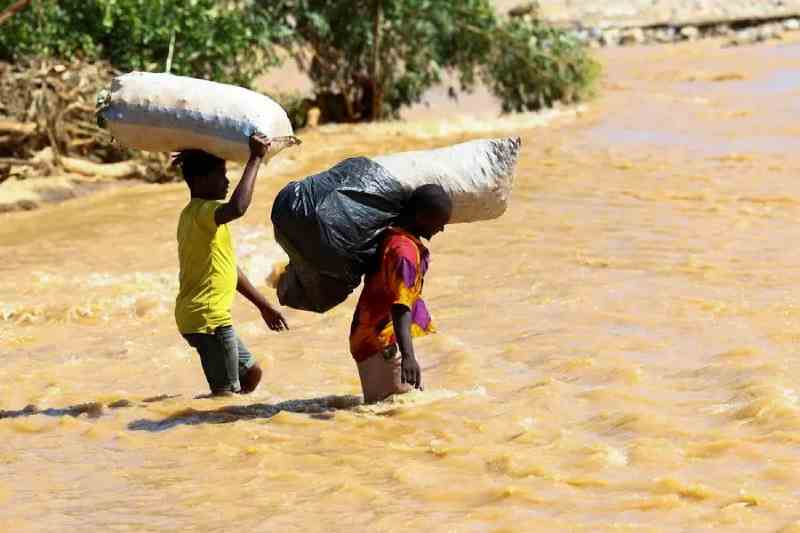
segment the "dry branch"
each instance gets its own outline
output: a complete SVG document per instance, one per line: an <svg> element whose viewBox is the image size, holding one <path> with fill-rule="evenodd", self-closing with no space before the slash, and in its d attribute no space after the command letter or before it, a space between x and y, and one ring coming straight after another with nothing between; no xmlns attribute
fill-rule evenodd
<svg viewBox="0 0 800 533"><path fill-rule="evenodd" d="M10 6L0 13L0 26L14 15L23 9L29 4L31 3L31 0L19 0Z"/></svg>
<svg viewBox="0 0 800 533"><path fill-rule="evenodd" d="M126 162L103 164L94 163L90 161L75 158L65 157L61 157L61 166L67 171L88 176L94 176L114 179L129 178L141 176L143 173L140 165L132 162Z"/></svg>
<svg viewBox="0 0 800 533"><path fill-rule="evenodd" d="M35 123L24 123L12 121L0 120L0 133L7 134L12 134L26 136L33 134L37 127Z"/></svg>
<svg viewBox="0 0 800 533"><path fill-rule="evenodd" d="M107 88L117 72L106 63L88 63L75 60L66 62L45 58L35 58L13 64L0 63L0 158L27 161L32 173L39 176L48 175L57 166L68 172L91 173L107 177L121 177L138 176L153 181L171 181L175 176L168 171L168 160L165 155L145 154L125 149L114 143L109 133L97 125L95 113L97 93ZM129 166L107 167L102 164L114 164L132 161ZM45 159L41 156L45 148L49 150Z"/></svg>
<svg viewBox="0 0 800 533"><path fill-rule="evenodd" d="M0 157L0 165L8 165L31 166L37 166L41 162L34 159L28 159L6 158Z"/></svg>

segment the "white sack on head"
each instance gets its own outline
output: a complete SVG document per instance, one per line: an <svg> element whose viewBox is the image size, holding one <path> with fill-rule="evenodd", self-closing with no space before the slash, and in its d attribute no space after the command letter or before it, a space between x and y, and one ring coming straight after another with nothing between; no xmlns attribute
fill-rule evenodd
<svg viewBox="0 0 800 533"><path fill-rule="evenodd" d="M505 212L513 184L513 175L521 144L520 137L476 140L439 149L407 152L371 158L384 167L399 181L410 190L425 184L440 184L450 196L453 202L452 223L471 222L497 218Z"/></svg>
<svg viewBox="0 0 800 533"><path fill-rule="evenodd" d="M200 149L230 161L246 161L249 156L248 138L256 130L272 139L280 139L270 148L269 157L286 147L300 142L294 138L282 139L293 135L292 126L284 109L269 97L241 87L163 73L132 72L115 78L99 114L106 122L113 136L123 145L131 148L160 152L174 152L186 149Z"/></svg>

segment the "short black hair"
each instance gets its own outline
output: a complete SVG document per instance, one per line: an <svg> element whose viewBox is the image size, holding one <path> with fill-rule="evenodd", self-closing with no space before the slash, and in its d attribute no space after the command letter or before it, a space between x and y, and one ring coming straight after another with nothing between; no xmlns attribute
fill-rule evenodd
<svg viewBox="0 0 800 533"><path fill-rule="evenodd" d="M225 160L202 150L194 149L187 149L179 152L173 156L171 166L180 168L184 178L187 182L195 178L205 176L214 168L225 163Z"/></svg>
<svg viewBox="0 0 800 533"><path fill-rule="evenodd" d="M437 184L429 184L418 187L414 190L406 204L402 214L407 216L412 215L418 212L437 212L441 213L448 212L452 212L452 200L443 187Z"/></svg>

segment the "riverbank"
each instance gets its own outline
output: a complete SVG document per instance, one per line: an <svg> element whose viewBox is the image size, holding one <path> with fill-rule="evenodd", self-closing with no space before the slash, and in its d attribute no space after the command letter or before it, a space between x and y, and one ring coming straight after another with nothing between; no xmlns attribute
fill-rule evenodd
<svg viewBox="0 0 800 533"><path fill-rule="evenodd" d="M737 46L782 38L784 34L800 30L800 0L774 1L737 0L733 1L711 0L684 1L680 0L617 0L609 2L590 1L577 3L566 0L543 0L539 2L498 2L498 9L516 16L534 16L555 25L570 28L578 39L593 47L621 46L647 44L666 44L710 38L722 38L725 46Z"/></svg>
<svg viewBox="0 0 800 533"><path fill-rule="evenodd" d="M584 106L561 108L543 111L499 116L499 110L485 91L466 96L464 101L456 105L437 89L431 92L430 97L440 99L442 104L435 119L425 115L430 112L427 106L419 106L410 110L405 120L368 124L331 124L298 132L305 142L303 146L291 149L279 155L269 164L267 172L278 172L289 175L298 170L297 161L310 157L324 157L329 151L328 145L332 142L339 144L351 140L354 151L358 149L360 135L395 136L421 142L463 136L491 136L513 131L547 127L553 124L568 121L586 110ZM142 180L118 179L78 174L63 174L58 176L27 178L12 177L0 183L0 214L32 210L52 204L81 197L98 191L139 184ZM237 179L242 170L236 163L228 166L230 179ZM293 179L304 177L294 174Z"/></svg>
<svg viewBox="0 0 800 533"><path fill-rule="evenodd" d="M788 18L800 14L800 0L768 1L674 0L670 1L632 0L573 2L569 0L540 0L540 16L553 23L572 27L580 39L595 47L674 43L712 37L719 46L742 45L782 39L793 40L800 34L800 18ZM13 177L5 179L0 175L0 213L29 210L45 205L83 196L99 190L132 182L82 174L65 173L58 176L33 178ZM455 79L427 92L421 103L403 111L402 119L414 121L435 111L440 118L451 117L465 132L488 120L490 124L500 113L500 105L480 88L473 94L460 94L456 100L450 97L452 87L458 86ZM257 84L266 91L311 91L308 81L291 63L265 77ZM530 2L502 1L496 3L499 11L515 10L521 13ZM516 120L520 124L539 118L521 116Z"/></svg>
<svg viewBox="0 0 800 533"><path fill-rule="evenodd" d="M726 23L748 20L752 21L782 18L800 17L800 0L579 0L539 0L535 2L520 0L495 0L497 10L503 12L521 9L532 4L538 4L542 18L552 23L572 27L576 26L610 28L640 27L662 25L684 26L689 25L701 25L713 22Z"/></svg>

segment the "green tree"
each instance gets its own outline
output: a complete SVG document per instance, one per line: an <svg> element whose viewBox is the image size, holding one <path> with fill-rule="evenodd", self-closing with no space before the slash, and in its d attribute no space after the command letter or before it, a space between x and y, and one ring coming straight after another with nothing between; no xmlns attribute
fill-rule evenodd
<svg viewBox="0 0 800 533"><path fill-rule="evenodd" d="M0 32L0 59L12 61L21 57L35 55L69 58L75 55L89 59L105 59L121 70L163 70L171 47L173 51L172 72L245 85L249 85L255 77L278 62L271 46L263 47L262 43L282 38L267 19L254 13L247 2L224 2L215 0L35 0L32 5L7 21ZM9 5L11 0L0 0L0 9Z"/></svg>
<svg viewBox="0 0 800 533"><path fill-rule="evenodd" d="M300 67L310 76L323 111L342 108L334 120L374 120L397 115L402 107L417 103L429 88L442 82L445 71L457 74L462 90L472 90L480 79L501 99L505 111L522 111L578 101L589 96L599 69L584 46L564 31L546 25L531 15L511 19L499 18L490 0L38 0L3 23L0 33L0 61L34 55L104 59L120 70L163 70L167 57L172 55L172 72L248 86L263 71L278 63L278 48L289 50ZM307 102L296 98L299 114ZM10 6L12 0L0 0L0 9Z"/></svg>
<svg viewBox="0 0 800 533"><path fill-rule="evenodd" d="M441 82L445 71L457 73L463 90L472 90L478 80L483 80L502 101L504 110L538 109L560 101L573 102L587 96L598 69L585 48L566 33L528 17L509 20L499 18L490 0L275 0L256 0L264 16L276 26L290 29L274 41L290 50L301 69L308 73L315 86L318 100L338 94L343 102L346 120L373 120L397 115L401 108L419 101L427 89Z"/></svg>
<svg viewBox="0 0 800 533"><path fill-rule="evenodd" d="M98 52L94 37L102 32L103 13L96 1L64 0L38 0L6 21L0 29L0 59L10 61L29 56L67 57L71 55L79 55L90 58L95 58ZM13 3L13 0L0 0L0 9L4 9Z"/></svg>
<svg viewBox="0 0 800 533"><path fill-rule="evenodd" d="M494 33L494 44L492 52L485 64L482 76L486 84L501 101L505 112L518 112L547 108L559 103L569 104L581 101L591 96L600 73L600 66L587 52L584 46L572 35L534 19L514 18L501 23Z"/></svg>
<svg viewBox="0 0 800 533"><path fill-rule="evenodd" d="M451 68L459 70L466 85L474 83L474 68L480 54L489 51L489 39L484 35L495 26L495 14L489 0L348 0L333 2L325 0L258 0L264 16L276 25L291 29L277 42L291 51L300 68L308 73L318 93L336 93L343 96L349 120L372 120L395 114L402 107L418 101L426 90L441 81L444 70ZM479 39L466 38L461 32L463 26L475 27Z"/></svg>

